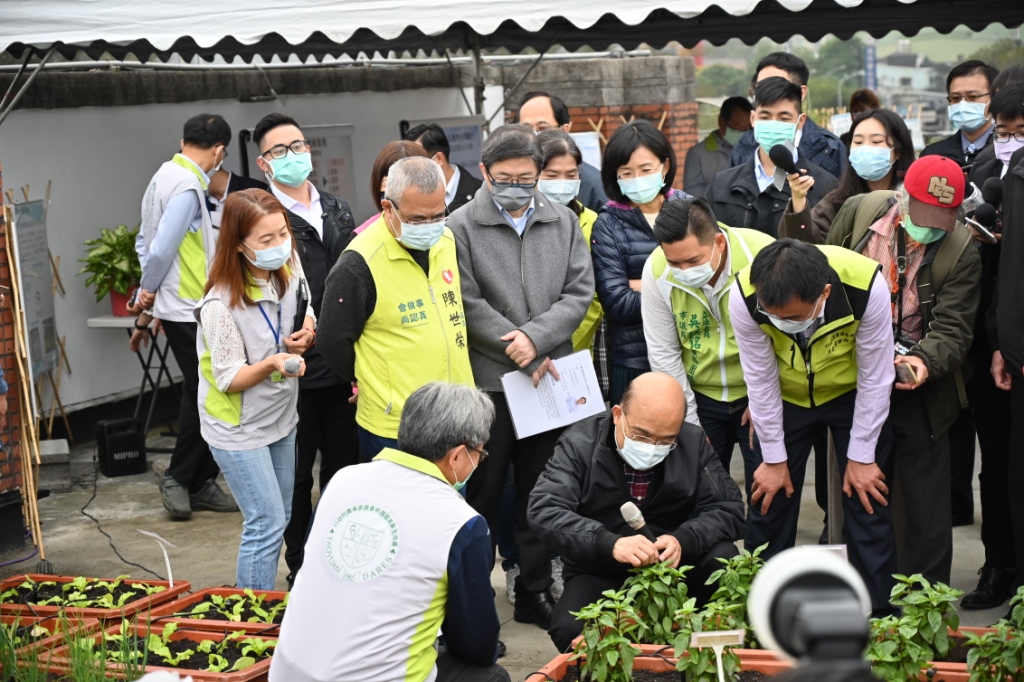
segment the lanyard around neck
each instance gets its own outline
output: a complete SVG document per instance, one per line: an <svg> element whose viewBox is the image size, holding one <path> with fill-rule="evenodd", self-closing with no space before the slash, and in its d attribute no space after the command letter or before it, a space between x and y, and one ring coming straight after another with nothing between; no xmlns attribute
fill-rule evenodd
<svg viewBox="0 0 1024 682"><path fill-rule="evenodd" d="M278 304L277 315L277 328L275 329L269 317L263 307L258 302L257 305L267 324L274 338L276 346L278 352L280 352L280 343L282 327L282 319L281 306Z"/></svg>

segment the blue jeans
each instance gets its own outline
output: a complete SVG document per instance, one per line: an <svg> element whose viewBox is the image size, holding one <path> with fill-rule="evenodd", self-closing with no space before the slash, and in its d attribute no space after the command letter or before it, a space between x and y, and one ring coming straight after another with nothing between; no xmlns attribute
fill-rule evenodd
<svg viewBox="0 0 1024 682"><path fill-rule="evenodd" d="M287 436L267 446L250 450L223 450L211 446L211 450L243 515L243 525L236 570L236 587L263 590L274 590L284 533L291 514L296 458L296 432L294 428Z"/></svg>
<svg viewBox="0 0 1024 682"><path fill-rule="evenodd" d="M372 461L374 457L386 448L397 448L397 440L376 435L362 427L357 425L357 429L360 447L360 463L366 463Z"/></svg>
<svg viewBox="0 0 1024 682"><path fill-rule="evenodd" d="M754 449L750 448L749 435L750 423L744 426L740 423L749 403L746 397L730 402L717 401L698 392L695 392L699 420L711 444L728 474L734 446L739 443L744 465L744 485L749 505L754 472L761 461L760 447L756 434L754 440Z"/></svg>

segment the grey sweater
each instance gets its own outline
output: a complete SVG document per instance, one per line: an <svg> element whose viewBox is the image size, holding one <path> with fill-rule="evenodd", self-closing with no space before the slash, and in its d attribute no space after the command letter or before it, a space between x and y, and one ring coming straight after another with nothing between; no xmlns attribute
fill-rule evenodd
<svg viewBox="0 0 1024 682"><path fill-rule="evenodd" d="M552 204L539 193L535 199L535 209L521 237L502 216L485 183L477 192L473 200L452 214L447 223L456 240L472 367L477 387L483 391L502 392L501 376L520 368L504 353L509 343L499 338L517 329L528 335L538 350L538 357L522 371L529 374L535 371L546 357L559 358L572 353L571 335L581 323L594 295L594 278L590 254L576 216L566 207Z"/></svg>

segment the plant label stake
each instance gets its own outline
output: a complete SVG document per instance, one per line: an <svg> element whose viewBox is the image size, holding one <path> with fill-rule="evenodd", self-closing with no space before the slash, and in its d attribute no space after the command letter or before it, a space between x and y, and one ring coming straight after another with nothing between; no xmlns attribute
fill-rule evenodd
<svg viewBox="0 0 1024 682"><path fill-rule="evenodd" d="M845 562L849 562L847 545L843 544L837 544L835 545L806 545L814 549L833 552L842 558Z"/></svg>
<svg viewBox="0 0 1024 682"><path fill-rule="evenodd" d="M166 547L176 548L177 547L157 534L152 532L137 529L137 531L144 535L151 537L157 542L163 554L170 588L174 587L173 575Z"/></svg>
<svg viewBox="0 0 1024 682"><path fill-rule="evenodd" d="M725 682L725 678L722 663L722 654L725 646L742 646L746 634L745 630L729 630L727 631L695 632L691 634L690 646L694 648L705 648L710 647L715 651L719 682Z"/></svg>

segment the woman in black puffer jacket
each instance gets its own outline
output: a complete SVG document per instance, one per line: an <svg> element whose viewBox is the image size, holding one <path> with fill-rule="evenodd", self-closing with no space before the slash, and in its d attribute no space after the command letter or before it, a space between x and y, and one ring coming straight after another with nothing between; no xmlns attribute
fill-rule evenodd
<svg viewBox="0 0 1024 682"><path fill-rule="evenodd" d="M611 363L609 399L612 405L618 404L626 387L633 378L650 370L642 325L640 285L643 266L657 244L652 231L654 221L665 202L689 196L671 187L676 173L676 159L672 148L665 136L649 121L637 120L618 128L608 142L602 161L602 181L610 200L601 210L592 231L592 253L597 293L609 325L608 346Z"/></svg>

